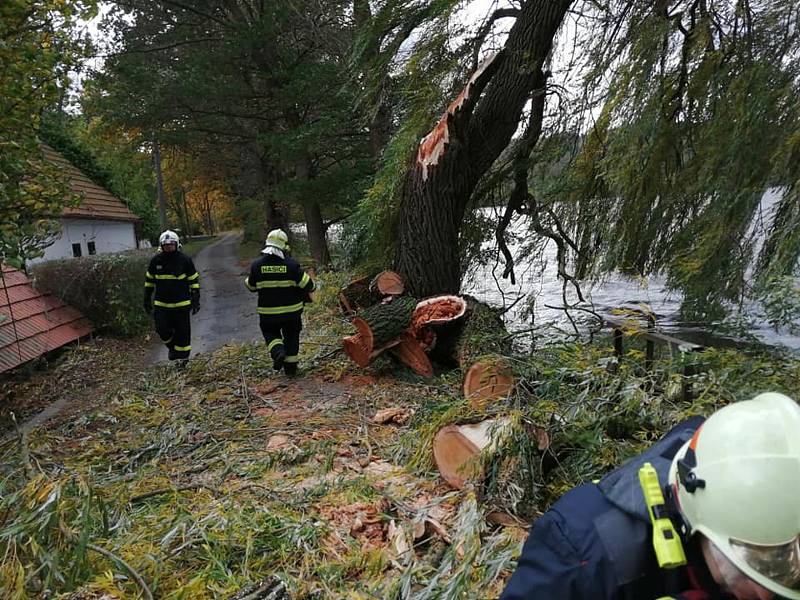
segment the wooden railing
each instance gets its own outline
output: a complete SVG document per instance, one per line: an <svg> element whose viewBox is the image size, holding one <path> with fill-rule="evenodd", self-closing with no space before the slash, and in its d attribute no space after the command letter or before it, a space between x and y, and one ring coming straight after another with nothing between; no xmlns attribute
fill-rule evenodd
<svg viewBox="0 0 800 600"><path fill-rule="evenodd" d="M631 331L630 322L621 319L609 318L605 319L606 324L613 329L613 337L615 356L620 357L624 354L624 339L627 330L629 335L644 339L646 343L645 356L645 368L649 370L653 364L656 344L667 345L679 351L685 359L683 373L684 377L683 390L683 399L689 401L692 397L692 387L689 383L688 378L697 373L695 362L688 357L688 355L704 350L705 346L685 341L655 330L655 322L651 315L646 315L648 326L644 328L640 328Z"/></svg>

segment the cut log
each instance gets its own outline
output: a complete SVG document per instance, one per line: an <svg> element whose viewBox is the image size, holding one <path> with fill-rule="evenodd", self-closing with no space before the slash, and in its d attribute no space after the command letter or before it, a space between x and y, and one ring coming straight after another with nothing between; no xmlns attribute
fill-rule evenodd
<svg viewBox="0 0 800 600"><path fill-rule="evenodd" d="M381 296L399 296L403 294L405 290L405 286L403 280L399 274L393 271L388 270L380 273L374 277L370 283L369 288L373 294L377 293Z"/></svg>
<svg viewBox="0 0 800 600"><path fill-rule="evenodd" d="M379 304L364 310L351 320L358 330L357 334L343 339L343 344L346 354L361 367L365 367L382 351L401 342L400 336L408 327L416 302L412 297L398 297L389 302Z"/></svg>
<svg viewBox="0 0 800 600"><path fill-rule="evenodd" d="M483 450L492 451L496 445L497 441L505 435L510 429L510 420L503 418L487 420L477 424L461 425L450 425L443 428L436 434L433 444L434 457L438 470L447 483L457 489L462 489L467 482L476 480L482 477L481 467L477 457Z"/></svg>
<svg viewBox="0 0 800 600"><path fill-rule="evenodd" d="M433 376L433 366L424 349L414 337L411 333L407 332L400 337L400 343L392 348L392 354L403 364L419 375L428 378Z"/></svg>
<svg viewBox="0 0 800 600"><path fill-rule="evenodd" d="M472 365L466 373L464 378L463 387L464 396L474 410L484 410L488 404L494 401L507 398L514 388L515 380L512 373L503 365L495 361L481 360Z"/></svg>
<svg viewBox="0 0 800 600"><path fill-rule="evenodd" d="M353 281L345 287L340 290L338 297L341 310L345 316L350 316L378 302L381 299L373 296L369 288L370 277L363 277Z"/></svg>
<svg viewBox="0 0 800 600"><path fill-rule="evenodd" d="M397 297L388 302L384 302L368 308L358 314L353 320L362 335L367 327L371 333L375 346L380 346L396 338L408 328L417 301L410 297Z"/></svg>

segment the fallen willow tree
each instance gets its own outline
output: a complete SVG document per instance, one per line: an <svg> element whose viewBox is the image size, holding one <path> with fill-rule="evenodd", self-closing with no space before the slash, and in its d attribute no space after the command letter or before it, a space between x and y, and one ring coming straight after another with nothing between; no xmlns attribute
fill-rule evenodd
<svg viewBox="0 0 800 600"><path fill-rule="evenodd" d="M467 299L450 295L433 297L419 301L408 296L397 295L404 290L403 282L396 273L388 271L371 278L371 283L366 286L367 277L355 280L340 291L338 296L340 308L345 316L349 316L357 330L357 334L346 337L342 340L345 352L359 367L366 367L381 353L388 350L402 363L421 376L428 377L433 376L433 365L428 355L440 343L449 348L448 352L458 352L458 344L449 339L459 337L464 329L463 321L468 309ZM372 303L352 314L352 307Z"/></svg>

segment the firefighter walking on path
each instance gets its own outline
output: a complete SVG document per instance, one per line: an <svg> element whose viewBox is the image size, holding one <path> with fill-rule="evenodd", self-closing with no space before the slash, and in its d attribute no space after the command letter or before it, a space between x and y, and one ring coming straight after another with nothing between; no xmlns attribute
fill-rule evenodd
<svg viewBox="0 0 800 600"><path fill-rule="evenodd" d="M305 302L310 302L309 293L314 290L314 283L295 260L287 256L289 249L288 238L285 232L279 229L269 232L261 257L252 263L249 274L245 280L245 286L252 292L258 292L258 311L261 330L273 361L273 368L277 371L283 369L287 375L292 376L297 372L299 349L299 339L302 326L301 316Z"/></svg>
<svg viewBox="0 0 800 600"><path fill-rule="evenodd" d="M175 232L168 230L162 233L159 239L160 252L151 259L145 278L144 308L147 313L153 313L157 333L168 349L168 360L188 359L191 351L191 331L190 314L196 314L200 308L200 292L199 275L191 259L179 250L179 237Z"/></svg>

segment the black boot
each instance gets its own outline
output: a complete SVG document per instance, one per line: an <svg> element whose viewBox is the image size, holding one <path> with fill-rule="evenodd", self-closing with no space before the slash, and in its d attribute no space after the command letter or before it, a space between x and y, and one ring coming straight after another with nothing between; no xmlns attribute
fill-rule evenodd
<svg viewBox="0 0 800 600"><path fill-rule="evenodd" d="M298 364L294 362L286 362L283 366L286 375L290 377L296 376L298 369Z"/></svg>
<svg viewBox="0 0 800 600"><path fill-rule="evenodd" d="M279 345L274 348L271 353L273 360L273 369L276 371L280 371L285 365L285 359L286 355L285 351L283 347Z"/></svg>

